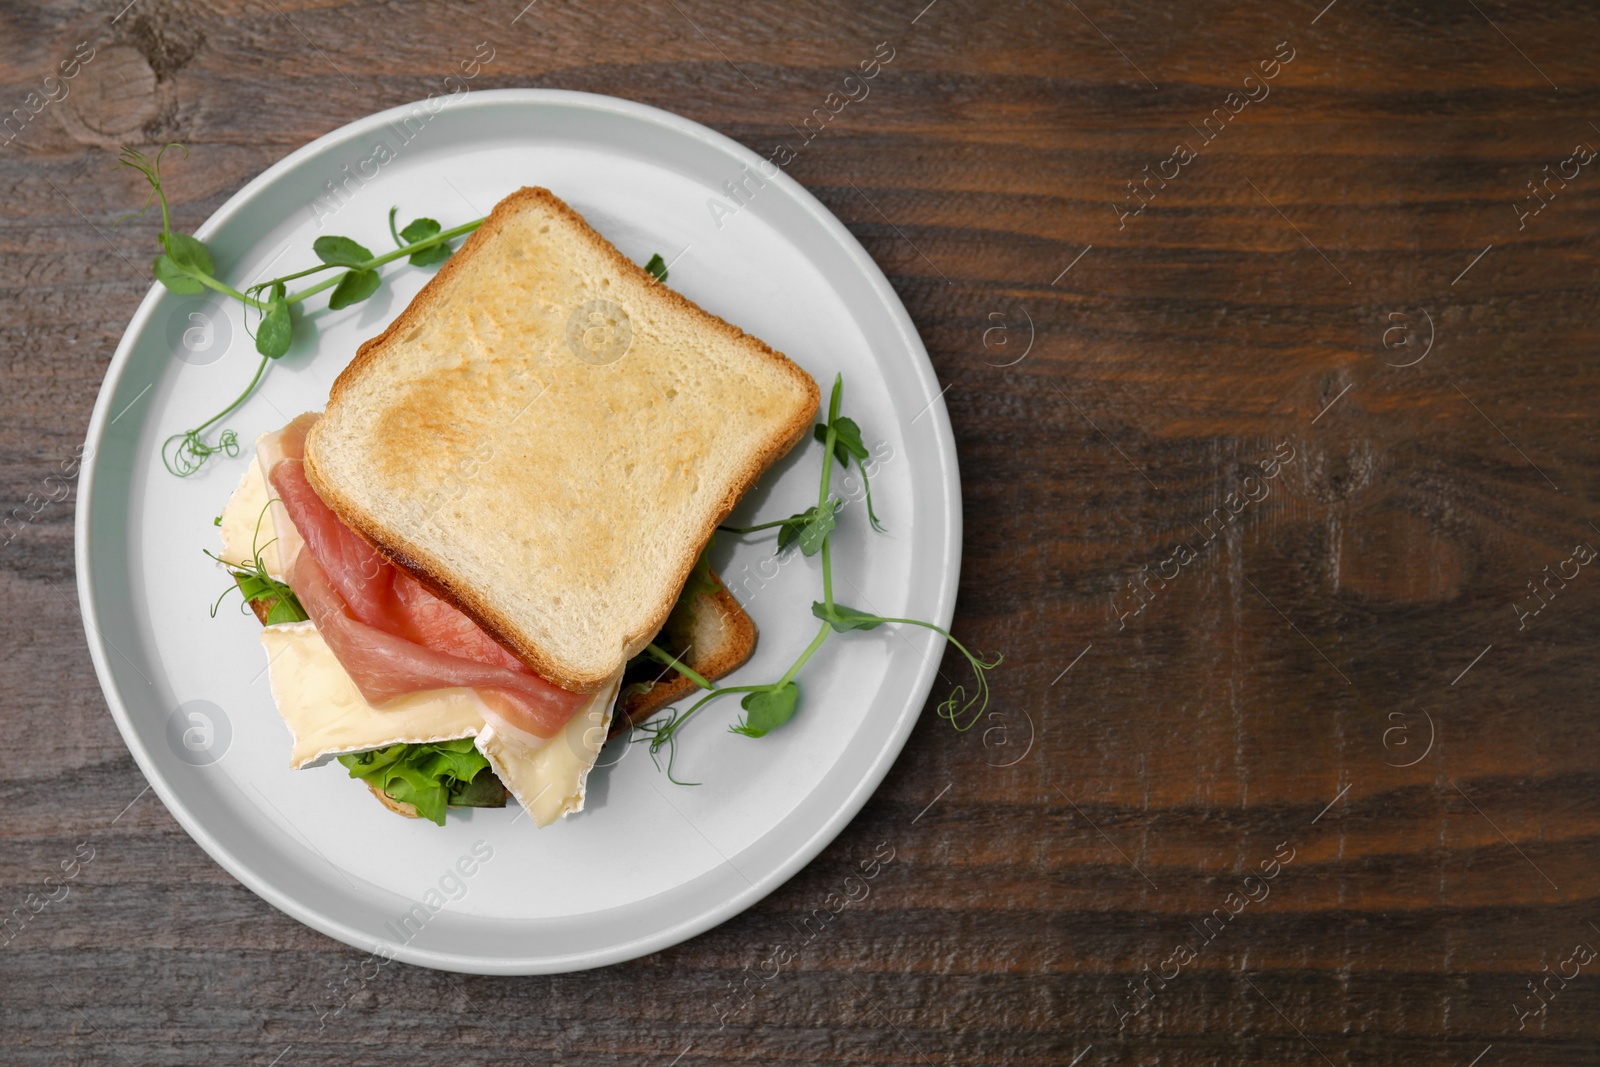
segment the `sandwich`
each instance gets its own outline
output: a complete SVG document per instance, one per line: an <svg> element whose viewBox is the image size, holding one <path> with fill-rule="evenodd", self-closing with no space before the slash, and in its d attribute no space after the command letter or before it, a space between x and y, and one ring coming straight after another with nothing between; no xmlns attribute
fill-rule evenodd
<svg viewBox="0 0 1600 1067"><path fill-rule="evenodd" d="M694 688L693 680L640 655L653 641L703 677L718 678L745 662L757 640L754 626L704 560L714 530L758 477L808 433L819 404L816 382L788 358L687 300L625 257L547 189L525 188L504 199L383 334L363 344L332 387L326 408L263 437L223 516L223 560L261 620L272 694L292 736L290 766L303 769L336 758L393 810L442 822L447 806L496 806L513 797L541 827L582 808L586 777L614 724L639 721Z"/></svg>

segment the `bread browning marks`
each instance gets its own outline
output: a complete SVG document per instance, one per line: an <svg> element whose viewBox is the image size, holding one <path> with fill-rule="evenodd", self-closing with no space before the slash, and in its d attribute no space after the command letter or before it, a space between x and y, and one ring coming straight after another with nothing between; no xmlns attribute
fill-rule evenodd
<svg viewBox="0 0 1600 1067"><path fill-rule="evenodd" d="M529 188L505 199L384 334L365 344L332 388L328 409L307 440L307 473L315 490L363 537L466 613L542 675L569 689L590 692L608 679L660 629L699 552L718 523L765 470L806 434L820 399L815 382L785 357L665 287L619 253L548 190ZM623 308L632 327L631 349L621 359L597 364L577 358L567 342L572 309L603 299Z"/></svg>

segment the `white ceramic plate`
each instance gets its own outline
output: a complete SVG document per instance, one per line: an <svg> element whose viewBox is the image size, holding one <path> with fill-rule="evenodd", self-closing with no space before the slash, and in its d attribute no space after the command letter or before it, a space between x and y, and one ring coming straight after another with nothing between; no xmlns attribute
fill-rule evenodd
<svg viewBox="0 0 1600 1067"><path fill-rule="evenodd" d="M925 630L895 627L834 637L803 671L801 711L782 730L756 741L725 732L738 703L715 705L682 734L676 774L702 786L672 786L640 745L609 745L590 781L587 810L540 831L511 807L452 814L445 828L388 814L337 765L291 772L288 735L270 698L256 620L232 606L213 621L207 609L227 580L200 550L216 547L216 516L250 456L217 460L188 480L169 475L157 455L163 439L221 408L247 382L257 360L236 303L151 289L117 348L90 423L77 518L77 574L89 645L107 701L132 753L169 810L206 851L245 885L296 919L352 945L430 967L503 974L558 972L608 964L670 946L729 918L773 890L823 849L863 805L901 749L931 688L943 640ZM547 185L637 262L659 252L671 261L671 286L790 355L824 386L844 372L846 407L881 460L872 495L889 534L872 534L859 503L846 507L835 541L836 596L864 610L949 624L957 585L961 528L958 475L949 423L932 368L907 313L876 266L838 220L785 173L766 178L735 214L724 184L762 167L754 153L697 123L640 104L586 94L534 89L462 93L433 115L421 106L397 108L348 125L298 150L248 184L199 229L223 277L241 285L311 264L310 243L323 232L348 235L374 249L392 247L385 224L390 205L452 226L479 216L520 185ZM396 264L376 298L338 313L320 309L250 402L225 422L246 443L304 410L317 410L359 342L381 331L423 285L427 272ZM734 682L762 681L779 675L814 633L819 561L796 556L772 572L772 542L722 538L713 561L759 624L760 648ZM733 515L737 523L786 516L814 501L821 448L809 440L770 473ZM443 899L418 929L400 927L401 916ZM182 195L183 169L173 166L168 177Z"/></svg>

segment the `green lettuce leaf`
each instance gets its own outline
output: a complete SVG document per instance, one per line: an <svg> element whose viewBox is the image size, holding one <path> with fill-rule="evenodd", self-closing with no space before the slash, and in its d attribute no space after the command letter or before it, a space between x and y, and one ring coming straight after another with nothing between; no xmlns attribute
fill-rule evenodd
<svg viewBox="0 0 1600 1067"><path fill-rule="evenodd" d="M505 806L505 790L474 743L473 737L422 744L401 744L337 757L351 776L374 786L396 801L413 804L420 815L442 826L449 805L490 807Z"/></svg>

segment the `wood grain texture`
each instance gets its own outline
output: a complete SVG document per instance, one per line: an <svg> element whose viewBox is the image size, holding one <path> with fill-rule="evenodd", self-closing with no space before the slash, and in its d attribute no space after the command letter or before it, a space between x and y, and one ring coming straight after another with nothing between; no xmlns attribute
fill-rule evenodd
<svg viewBox="0 0 1600 1067"><path fill-rule="evenodd" d="M9 1064L1064 1064L1592 1064L1600 1055L1600 965L1548 985L1544 1015L1517 1017L1580 942L1600 947L1600 724L1594 706L1600 578L1586 566L1520 629L1543 569L1600 540L1595 494L1598 168L1587 165L1520 224L1516 206L1580 144L1600 145L1599 17L1583 2L1172 2L805 4L637 0L611 5L313 0L74 0L0 8L0 106L16 107L84 41L97 48L66 100L47 105L1 150L0 501L19 521L1 548L0 891L12 909L81 844L94 851L71 888L0 949L0 1059ZM991 720L959 737L928 716L876 797L817 861L748 913L675 949L593 973L526 979L467 978L393 965L360 982L362 956L281 916L210 862L149 793L104 708L74 605L70 479L47 482L80 442L109 355L147 285L152 223L109 224L141 198L135 177L113 167L118 142L187 141L195 154L173 170L178 226L192 229L254 174L304 142L372 111L425 96L482 40L497 51L475 86L555 86L615 94L677 111L768 152L884 40L896 58L788 167L846 223L890 276L931 350L959 441L968 534L955 632L973 646L1004 651ZM798 925L880 842L895 852L868 896L807 941ZM729 993L783 943L797 960L728 1015ZM1159 172L1181 142L1195 153L1135 217L1128 183ZM1236 116L1227 100L1283 41L1295 54ZM1269 482L1245 478L1280 446L1293 454ZM1269 895L1204 924L1248 885ZM1292 849L1269 884L1244 878ZM1228 121L1212 141L1197 128L1220 107Z"/></svg>

